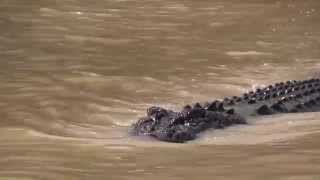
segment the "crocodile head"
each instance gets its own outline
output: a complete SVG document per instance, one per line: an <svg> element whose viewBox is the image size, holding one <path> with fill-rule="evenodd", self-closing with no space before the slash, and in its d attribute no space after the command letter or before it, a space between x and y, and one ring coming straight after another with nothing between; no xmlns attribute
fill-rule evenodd
<svg viewBox="0 0 320 180"><path fill-rule="evenodd" d="M133 133L136 135L145 135L154 137L159 140L165 141L182 143L186 141L196 139L197 134L208 128L222 128L229 125L237 123L243 123L244 121L241 117L237 116L230 111L212 110L196 105L193 107L186 105L181 112L176 112L159 107L152 107L147 110L147 116L140 119L137 123L133 125Z"/></svg>

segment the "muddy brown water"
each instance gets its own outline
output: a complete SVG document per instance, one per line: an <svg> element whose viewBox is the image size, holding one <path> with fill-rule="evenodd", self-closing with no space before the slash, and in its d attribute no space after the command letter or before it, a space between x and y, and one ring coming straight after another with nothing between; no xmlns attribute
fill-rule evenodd
<svg viewBox="0 0 320 180"><path fill-rule="evenodd" d="M253 88L284 80L309 78L320 74L320 1L316 0L246 0L212 1L180 0L102 0L98 1L72 0L51 1L47 0L1 0L0 8L0 179L17 180L45 179L52 180L62 179L71 180L108 179L112 180L155 179L181 180L196 179L248 180L252 179L285 180L320 180L320 113L312 113L270 116L251 120L249 125L232 127L222 130L210 130L200 135L198 139L185 144L162 143L148 138L131 137L128 133L131 124L144 114L147 106L156 105L178 110L186 103L206 101L242 93Z"/></svg>

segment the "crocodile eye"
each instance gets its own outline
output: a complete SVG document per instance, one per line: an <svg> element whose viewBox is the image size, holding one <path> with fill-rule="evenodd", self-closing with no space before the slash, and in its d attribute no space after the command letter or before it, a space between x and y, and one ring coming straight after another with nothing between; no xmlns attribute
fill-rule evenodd
<svg viewBox="0 0 320 180"><path fill-rule="evenodd" d="M147 111L147 116L151 118L154 121L158 120L163 117L167 115L168 113L165 109L158 107L150 107Z"/></svg>
<svg viewBox="0 0 320 180"><path fill-rule="evenodd" d="M154 122L151 118L145 117L143 118L142 118L135 124L134 125L133 133L137 135L147 135L151 133L154 129Z"/></svg>
<svg viewBox="0 0 320 180"><path fill-rule="evenodd" d="M235 111L234 109L230 109L226 111L227 114L232 115L236 112Z"/></svg>
<svg viewBox="0 0 320 180"><path fill-rule="evenodd" d="M260 93L262 91L259 87L256 91L258 93Z"/></svg>
<svg viewBox="0 0 320 180"><path fill-rule="evenodd" d="M194 104L193 108L201 108L203 107L199 104L201 103L197 103L195 104Z"/></svg>
<svg viewBox="0 0 320 180"><path fill-rule="evenodd" d="M234 105L234 103L235 105L234 100L230 100L228 103L228 105Z"/></svg>
<svg viewBox="0 0 320 180"><path fill-rule="evenodd" d="M197 118L201 118L205 116L205 112L207 112L203 109L197 108L193 109L192 109L189 114L190 118L193 119Z"/></svg>
<svg viewBox="0 0 320 180"><path fill-rule="evenodd" d="M183 115L180 115L176 118L171 119L170 124L170 125L185 124L186 120Z"/></svg>
<svg viewBox="0 0 320 180"><path fill-rule="evenodd" d="M236 102L238 102L242 101L242 98L240 97L239 96L236 100Z"/></svg>
<svg viewBox="0 0 320 180"><path fill-rule="evenodd" d="M225 96L224 101L229 101L231 99L227 97L226 98Z"/></svg>
<svg viewBox="0 0 320 180"><path fill-rule="evenodd" d="M212 103L208 105L207 110L212 111L217 111L218 109L218 103L220 102L217 101L216 101L212 102Z"/></svg>

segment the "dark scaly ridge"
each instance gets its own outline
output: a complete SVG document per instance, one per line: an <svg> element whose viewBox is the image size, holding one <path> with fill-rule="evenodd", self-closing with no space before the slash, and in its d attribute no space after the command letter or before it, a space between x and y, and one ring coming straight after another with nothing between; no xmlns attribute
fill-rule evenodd
<svg viewBox="0 0 320 180"><path fill-rule="evenodd" d="M136 135L148 135L163 141L176 142L183 142L197 138L197 134L207 129L211 128L215 129L227 127L236 124L246 124L246 117L268 115L283 113L313 112L320 111L320 79L310 79L302 81L290 81L277 83L263 88L259 88L254 91L250 91L240 96L227 97L222 100L217 100L210 102L202 103L196 103L192 106L186 105L180 112L176 112L159 107L150 107L147 111L147 116L141 119L133 125L133 133Z"/></svg>

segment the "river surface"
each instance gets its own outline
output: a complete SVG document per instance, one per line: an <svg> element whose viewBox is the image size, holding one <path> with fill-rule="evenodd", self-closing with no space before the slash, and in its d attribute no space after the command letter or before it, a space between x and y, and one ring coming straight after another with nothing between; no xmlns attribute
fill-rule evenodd
<svg viewBox="0 0 320 180"><path fill-rule="evenodd" d="M149 138L133 137L128 134L131 124L144 115L147 107L155 105L178 110L185 104L212 100L226 96L238 95L259 86L292 79L304 79L320 75L320 0L200 0L91 0L1 0L0 9L0 180L30 180L34 179L49 180L139 180L143 179L166 180L216 179L227 180L320 180L320 113L288 114L264 117L249 121L249 125L236 126L221 130L208 130L197 139L184 144L159 142Z"/></svg>

